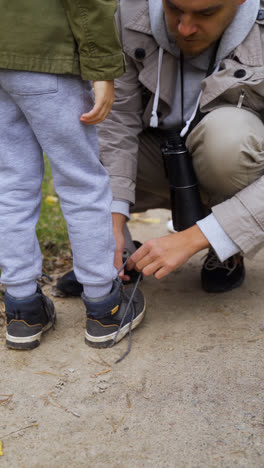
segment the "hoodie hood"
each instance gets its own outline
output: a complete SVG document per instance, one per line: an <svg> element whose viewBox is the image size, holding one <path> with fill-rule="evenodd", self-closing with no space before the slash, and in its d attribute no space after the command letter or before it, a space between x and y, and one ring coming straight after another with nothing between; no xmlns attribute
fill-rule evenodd
<svg viewBox="0 0 264 468"><path fill-rule="evenodd" d="M236 14L232 22L225 31L222 37L219 47L216 60L218 61L224 58L241 43L244 41L254 24L260 7L260 0L246 0L243 4L238 7ZM162 3L162 0L149 0L149 10L152 33L158 45L177 57L179 56L179 49L174 39L170 35L167 29ZM207 69L207 63L208 51L204 51L200 56L188 59L193 63L193 65L203 69L205 61Z"/></svg>
<svg viewBox="0 0 264 468"><path fill-rule="evenodd" d="M183 132L186 133L198 107L201 94L201 83L207 71L214 44L197 57L185 57L184 74L185 88L189 90L184 97L184 116L180 115L181 104L180 67L175 78L175 87L174 96L171 113L163 120L163 127L168 128L181 125L182 119L187 122ZM216 59L216 64L219 64L221 60L227 57L238 45L242 43L249 33L255 23L260 5L260 0L246 0L246 2L239 6L233 20L223 33L218 49ZM180 52L176 42L171 36L167 28L163 9L162 0L149 0L149 10L151 27L153 35L160 48L159 54L157 87L156 89L150 124L151 127L158 127L158 121L157 111L159 99L160 77L162 64L163 50L165 50L172 54L178 60Z"/></svg>

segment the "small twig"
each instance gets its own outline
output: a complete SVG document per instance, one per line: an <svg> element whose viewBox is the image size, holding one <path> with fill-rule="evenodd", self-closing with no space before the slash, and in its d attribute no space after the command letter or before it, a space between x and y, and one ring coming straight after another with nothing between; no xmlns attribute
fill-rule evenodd
<svg viewBox="0 0 264 468"><path fill-rule="evenodd" d="M109 367L107 368L111 367L109 363L108 363L101 357L97 351L96 352L96 353L98 357L104 366Z"/></svg>
<svg viewBox="0 0 264 468"><path fill-rule="evenodd" d="M13 394L7 395L2 395L4 394L0 395L0 405L8 407L7 406L11 403L13 396Z"/></svg>
<svg viewBox="0 0 264 468"><path fill-rule="evenodd" d="M59 407L65 410L66 409L63 405L59 403L57 399L53 396L51 392L48 392L48 394L55 404Z"/></svg>
<svg viewBox="0 0 264 468"><path fill-rule="evenodd" d="M123 416L116 427L116 430L118 430L118 429L121 425L123 422L125 418L125 416Z"/></svg>
<svg viewBox="0 0 264 468"><path fill-rule="evenodd" d="M67 408L58 402L56 398L53 396L51 392L48 392L48 395L52 401L48 400L50 399L44 395L41 396L42 399L53 406L63 410L66 412L70 413L76 417L80 418L80 415L76 412L72 410Z"/></svg>
<svg viewBox="0 0 264 468"><path fill-rule="evenodd" d="M51 372L43 371L37 371L39 372L35 372L32 374L41 375L50 375L62 377L65 377L65 375L56 374Z"/></svg>
<svg viewBox="0 0 264 468"><path fill-rule="evenodd" d="M99 365L105 365L101 362L100 362L93 358L90 358L90 360L94 363L95 363Z"/></svg>
<svg viewBox="0 0 264 468"><path fill-rule="evenodd" d="M116 426L116 424L115 424L112 415L110 420L113 430L113 432L117 432L117 431L121 425L125 417L124 415Z"/></svg>
<svg viewBox="0 0 264 468"><path fill-rule="evenodd" d="M107 369L98 373L93 375L92 377L96 378L97 377L101 375L105 374L113 370L112 369L112 368L108 369Z"/></svg>
<svg viewBox="0 0 264 468"><path fill-rule="evenodd" d="M116 430L114 422L112 417L111 415L110 421L113 431L116 432Z"/></svg>
<svg viewBox="0 0 264 468"><path fill-rule="evenodd" d="M45 403L48 403L55 407L61 408L59 407L61 406L59 406L56 404L55 404L49 400L46 396L43 395L39 397L41 398L45 401L47 402Z"/></svg>
<svg viewBox="0 0 264 468"><path fill-rule="evenodd" d="M48 397L44 395L43 395L40 397L44 400L48 403L56 407L60 408L65 409L52 395L49 391L48 394L52 401L50 401Z"/></svg>
<svg viewBox="0 0 264 468"><path fill-rule="evenodd" d="M9 436L19 432L21 431L35 426L36 428L38 425L38 423L33 423L33 424L26 426L22 427L19 429L11 432L3 436L0 436L0 439L3 439Z"/></svg>
<svg viewBox="0 0 264 468"><path fill-rule="evenodd" d="M13 396L13 394L0 394L0 404L4 404L9 403Z"/></svg>
<svg viewBox="0 0 264 468"><path fill-rule="evenodd" d="M126 396L127 408L131 408L131 402L129 398L129 396L127 393Z"/></svg>

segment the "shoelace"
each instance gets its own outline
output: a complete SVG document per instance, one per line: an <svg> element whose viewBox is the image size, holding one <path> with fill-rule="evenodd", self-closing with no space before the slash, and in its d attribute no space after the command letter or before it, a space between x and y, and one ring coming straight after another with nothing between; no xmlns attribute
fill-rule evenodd
<svg viewBox="0 0 264 468"><path fill-rule="evenodd" d="M45 273L42 272L42 274L40 278L41 280L42 277L47 278L51 283L53 280L53 278L49 275Z"/></svg>
<svg viewBox="0 0 264 468"><path fill-rule="evenodd" d="M44 309L47 315L49 320L52 324L53 331L54 329L55 331L55 316L53 312L53 307L51 306L50 305L48 300L46 300L44 294L43 294L41 289L40 286L37 286L37 292L41 295L41 299L43 304ZM44 274L43 274L42 276L48 276Z"/></svg>
<svg viewBox="0 0 264 468"><path fill-rule="evenodd" d="M41 292L43 305L49 319L50 322L51 320L53 330L55 330L55 317L53 312L53 308L49 306L49 305L48 301L46 301L43 295L42 290ZM40 278L40 279L44 277L45 278L47 278L51 283L53 280L53 278L49 275L43 272ZM41 288L40 289L41 291Z"/></svg>
<svg viewBox="0 0 264 468"><path fill-rule="evenodd" d="M229 258L223 262L220 261L215 252L211 249L209 251L207 260L205 261L204 268L208 271L212 271L218 268L220 268L224 269L228 271L227 276L228 276L235 270L237 266L237 262L235 261L235 257L233 256Z"/></svg>
<svg viewBox="0 0 264 468"><path fill-rule="evenodd" d="M45 309L47 313L48 317L52 324L52 329L55 330L55 316L53 312L53 310L54 309L50 308L48 303L45 304Z"/></svg>
<svg viewBox="0 0 264 468"><path fill-rule="evenodd" d="M130 319L129 326L129 339L128 348L115 363L118 363L122 361L129 353L131 349L132 345L132 326L136 311L133 302L132 302L138 286L140 280L142 276L142 273L139 273L135 284L130 297L122 290L121 293L127 300L128 298L128 303L118 329L110 347L113 347L116 342L118 336L122 327L122 326L131 306L132 310L131 321ZM117 272L117 276L118 278L120 272L123 270L127 263L130 257L128 257L125 261L121 267Z"/></svg>

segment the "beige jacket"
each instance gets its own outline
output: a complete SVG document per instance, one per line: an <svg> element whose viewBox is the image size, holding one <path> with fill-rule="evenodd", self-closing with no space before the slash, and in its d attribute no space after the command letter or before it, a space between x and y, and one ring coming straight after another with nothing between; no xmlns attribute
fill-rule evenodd
<svg viewBox="0 0 264 468"><path fill-rule="evenodd" d="M117 18L117 22L127 63L127 71L122 77L116 80L116 99L109 117L99 127L101 161L110 174L114 199L124 200L134 204L139 136L144 127L149 127L157 81L159 47L152 35L149 17L148 1L144 0L120 0ZM221 62L219 71L202 81L202 96L200 102L201 111L207 112L227 104L237 105L242 92L244 96L243 106L264 117L264 20L258 20L244 41L229 56ZM223 228L245 254L257 249L264 240L264 178L244 189L229 200L215 207L213 211ZM170 114L177 73L175 57L164 50L161 74L161 84L158 110L159 124ZM243 224L248 226L247 232L241 232L240 216L249 218ZM232 213L232 223L227 214ZM144 57L139 53L145 51ZM261 0L263 9L264 0ZM254 235L258 230L258 236Z"/></svg>

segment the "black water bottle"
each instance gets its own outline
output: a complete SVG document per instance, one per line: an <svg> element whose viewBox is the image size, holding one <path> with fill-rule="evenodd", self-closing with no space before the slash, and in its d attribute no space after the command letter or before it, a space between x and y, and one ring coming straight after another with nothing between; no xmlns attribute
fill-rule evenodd
<svg viewBox="0 0 264 468"><path fill-rule="evenodd" d="M166 174L169 180L169 184L173 225L176 231L181 231L192 226L205 215L203 209L196 177L192 163L192 159L178 131L169 132L166 142L161 146L161 150L164 162Z"/></svg>

